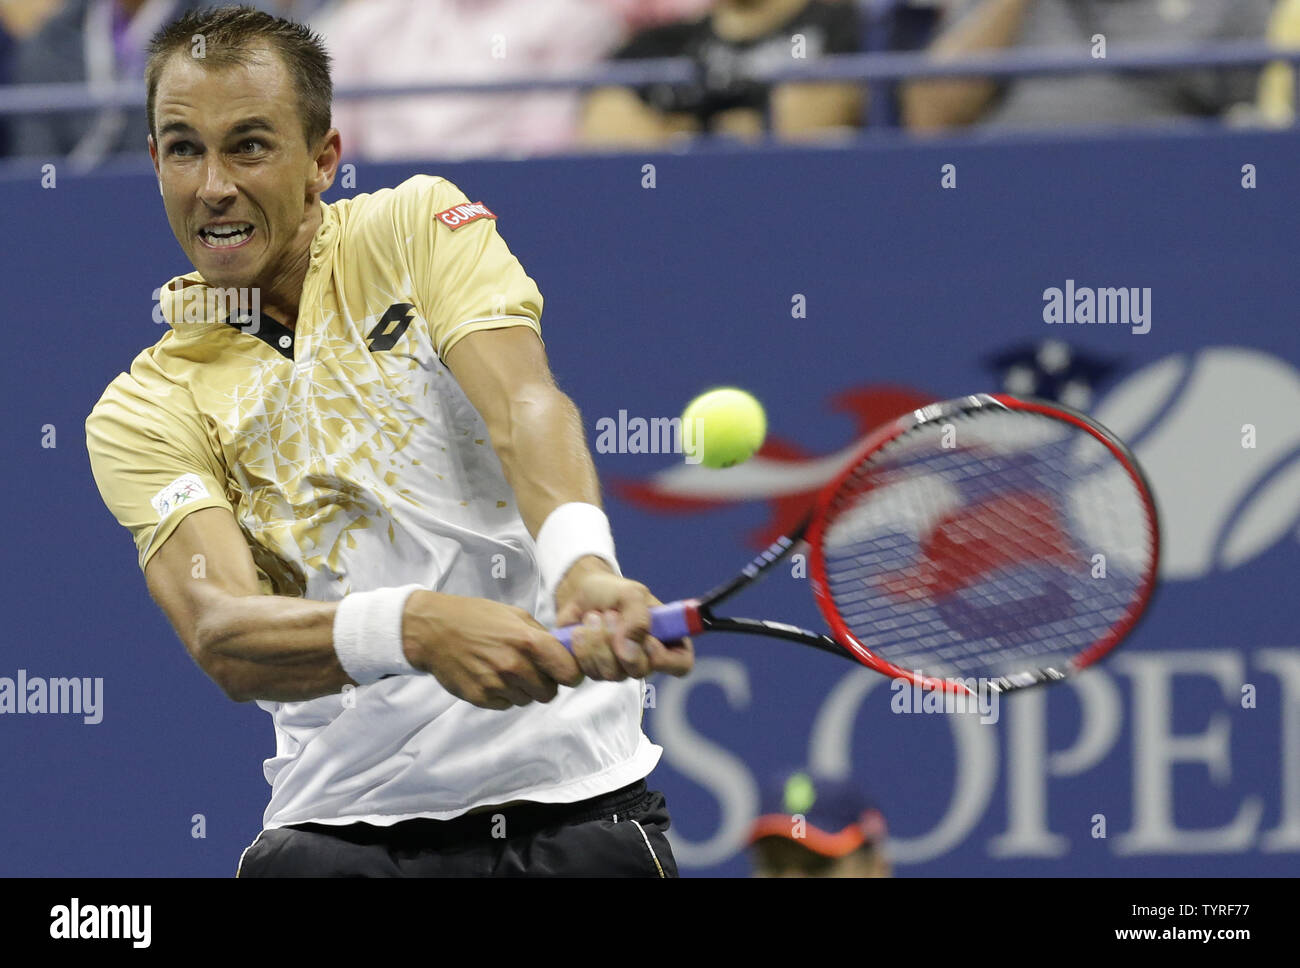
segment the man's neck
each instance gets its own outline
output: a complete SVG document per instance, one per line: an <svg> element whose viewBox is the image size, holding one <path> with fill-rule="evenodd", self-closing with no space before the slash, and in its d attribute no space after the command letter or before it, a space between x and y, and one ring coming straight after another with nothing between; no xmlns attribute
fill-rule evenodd
<svg viewBox="0 0 1300 968"><path fill-rule="evenodd" d="M317 200L313 208L309 210L299 228L291 249L295 254L290 262L279 268L267 285L263 287L260 295L261 311L290 330L295 330L306 275L310 265L312 242L323 221L323 205Z"/></svg>

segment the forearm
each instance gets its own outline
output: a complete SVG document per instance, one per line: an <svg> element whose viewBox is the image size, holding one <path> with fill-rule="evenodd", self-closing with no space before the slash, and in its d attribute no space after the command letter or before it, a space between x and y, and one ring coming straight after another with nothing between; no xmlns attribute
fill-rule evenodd
<svg viewBox="0 0 1300 968"><path fill-rule="evenodd" d="M262 700L284 702L302 701L340 692L345 686L357 684L344 670L335 648L335 618L340 604L277 596L231 596L208 606L197 629L197 657L206 672L236 701ZM416 665L421 650L445 637L445 631L431 617L443 613L446 596L426 589L410 594L402 616L403 650L408 662Z"/></svg>
<svg viewBox="0 0 1300 968"><path fill-rule="evenodd" d="M996 91L996 85L990 81L977 79L915 81L904 85L901 94L904 121L910 129L927 129L969 123L978 118ZM957 59L967 54L1010 46L1016 41L1026 13L1034 0L984 0L977 8L946 31L930 47L930 54L937 60Z"/></svg>
<svg viewBox="0 0 1300 968"><path fill-rule="evenodd" d="M565 503L582 502L599 506L601 502L598 478L586 441L581 414L571 400L558 388L535 385L522 391L512 400L508 424L492 430L492 441L526 527L535 538L551 511Z"/></svg>
<svg viewBox="0 0 1300 968"><path fill-rule="evenodd" d="M240 701L259 699L284 702L302 701L337 692L352 682L340 664L333 645L333 627L337 604L279 596L228 596L207 606L196 630L195 657L206 673L218 683L230 698Z"/></svg>
<svg viewBox="0 0 1300 968"><path fill-rule="evenodd" d="M570 502L580 502L601 506L599 480L586 442L581 415L575 404L558 388L535 387L514 402L508 431L498 431L493 440L526 527L535 538L546 519L557 507ZM613 571L602 558L589 555L576 561L556 588L557 602L566 601L583 575L592 571Z"/></svg>

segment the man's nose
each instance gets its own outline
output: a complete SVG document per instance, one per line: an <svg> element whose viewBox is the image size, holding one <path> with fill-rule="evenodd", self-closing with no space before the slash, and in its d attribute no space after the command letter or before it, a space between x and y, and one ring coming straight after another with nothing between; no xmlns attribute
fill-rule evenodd
<svg viewBox="0 0 1300 968"><path fill-rule="evenodd" d="M213 208L218 208L235 196L236 190L227 168L218 157L206 161L199 196L201 201Z"/></svg>

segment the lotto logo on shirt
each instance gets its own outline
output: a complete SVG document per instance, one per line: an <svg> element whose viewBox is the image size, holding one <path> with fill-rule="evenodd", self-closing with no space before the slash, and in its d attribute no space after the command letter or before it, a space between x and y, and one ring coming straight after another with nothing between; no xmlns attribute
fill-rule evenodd
<svg viewBox="0 0 1300 968"><path fill-rule="evenodd" d="M484 218L496 219L497 216L485 207L482 202L462 204L438 213L435 217L449 227L454 230L479 219Z"/></svg>

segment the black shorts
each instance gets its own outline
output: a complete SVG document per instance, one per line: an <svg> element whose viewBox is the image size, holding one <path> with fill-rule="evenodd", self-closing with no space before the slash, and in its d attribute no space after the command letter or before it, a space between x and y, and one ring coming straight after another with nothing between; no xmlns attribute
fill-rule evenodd
<svg viewBox="0 0 1300 968"><path fill-rule="evenodd" d="M679 875L665 832L671 824L663 794L648 789L644 779L607 795L567 804L528 803L470 814L447 821L413 819L386 826L356 823L346 825L298 824L263 831L241 857L236 877L632 876L665 878Z"/></svg>

